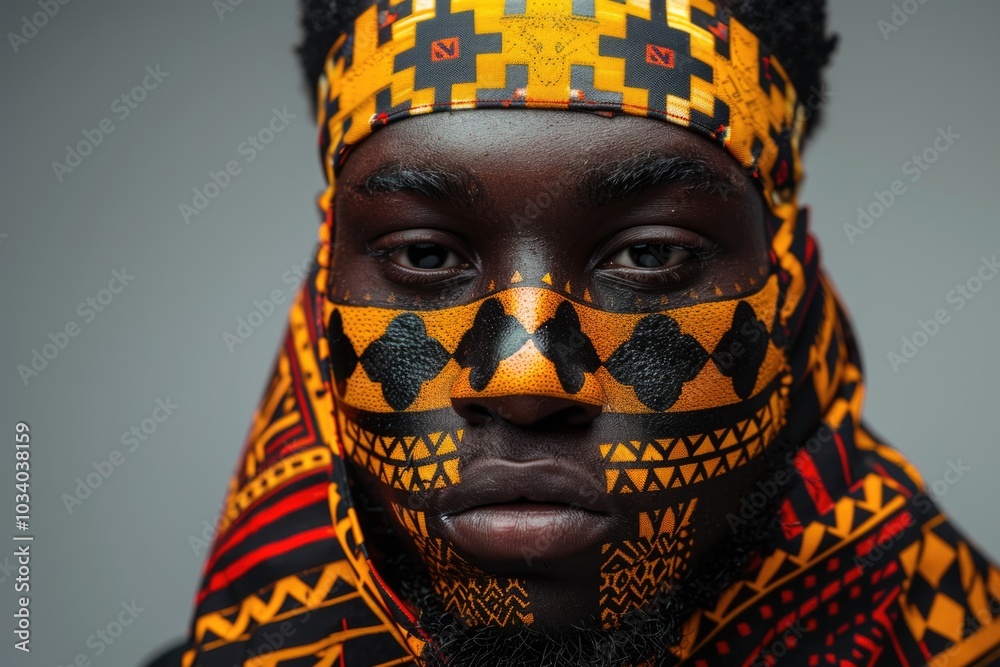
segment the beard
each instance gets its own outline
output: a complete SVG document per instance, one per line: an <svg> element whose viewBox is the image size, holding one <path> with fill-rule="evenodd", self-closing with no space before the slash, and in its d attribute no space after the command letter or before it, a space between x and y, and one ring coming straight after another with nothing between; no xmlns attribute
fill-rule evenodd
<svg viewBox="0 0 1000 667"><path fill-rule="evenodd" d="M654 666L666 667L679 661L673 651L682 646L685 621L698 609L712 608L723 591L747 574L753 555L763 553L781 531L778 509L789 488L780 488L754 516L741 522L673 582L665 582L664 588L642 606L623 614L612 629L602 629L597 613L575 625L560 627L515 626L467 626L450 610L437 592L424 564L402 549L394 530L386 524L385 511L362 492L352 474L351 482L374 559L379 562L398 593L418 610L420 629L428 640L418 662L426 667L624 667ZM796 449L785 434L780 434L764 449L758 479L796 479L788 454ZM736 501L731 512L738 512Z"/></svg>
<svg viewBox="0 0 1000 667"><path fill-rule="evenodd" d="M598 629L595 617L591 623L561 628L538 628L531 626L518 626L514 629L495 626L468 627L457 618L434 591L431 579L421 570L402 571L401 593L420 610L420 627L430 639L419 659L425 667L509 667L531 665L542 667L619 667L636 664L653 657L663 655L681 642L683 622L692 608L689 603L699 595L683 593L690 586L699 586L699 581L671 587L641 608L625 613L614 630Z"/></svg>
<svg viewBox="0 0 1000 667"><path fill-rule="evenodd" d="M628 667L644 665L668 666L679 661L672 650L682 645L684 623L696 610L711 607L722 592L746 574L752 556L773 541L780 528L777 509L785 494L777 493L757 515L735 527L727 536L687 570L677 582L672 582L642 606L622 615L613 629L602 629L596 615L576 625L558 628L527 626L508 627L490 626L468 627L451 611L437 593L425 567L418 561L397 549L383 553L383 562L394 579L398 592L418 610L420 628L429 640L418 662L427 667L519 667L526 665L542 667ZM764 452L761 479L775 479L779 471L791 474L785 455L793 449L780 435Z"/></svg>

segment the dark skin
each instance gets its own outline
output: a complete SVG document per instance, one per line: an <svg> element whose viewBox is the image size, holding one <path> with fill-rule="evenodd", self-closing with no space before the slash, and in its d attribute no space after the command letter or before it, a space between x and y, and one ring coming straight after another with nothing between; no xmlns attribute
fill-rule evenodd
<svg viewBox="0 0 1000 667"><path fill-rule="evenodd" d="M655 312L756 291L768 259L761 196L740 165L719 146L687 129L651 119L535 110L479 110L418 116L383 127L352 149L337 180L331 297L334 301L414 310L437 309L468 303L510 287L515 270L523 278L519 285L544 287L541 277L549 273L554 291L568 282L577 301L586 290L592 307L621 312ZM543 398L526 394L452 401L456 416L469 424L462 465L481 457L517 461L573 461L591 473L599 489L603 473L594 440L604 418L599 407L565 398ZM591 553L547 563L514 558L468 559L487 573L530 580L535 623L553 626L579 622L596 610L595 573L600 555ZM696 530L701 540L693 557L710 549L726 532L725 513L733 510L758 471L749 466L729 474L723 496L702 500ZM638 511L668 505L686 497L665 493L614 497L604 519L623 540ZM356 469L368 492L381 503L414 504ZM418 500L432 526L449 518L435 507L440 495L433 491ZM496 554L510 552L497 536ZM406 532L397 530L405 546L412 546Z"/></svg>
<svg viewBox="0 0 1000 667"><path fill-rule="evenodd" d="M489 293L490 280L502 289L516 269L527 279L552 273L554 286L571 280L579 294L587 286L597 307L637 311L662 309L661 296L668 296L670 308L717 297L715 286L731 298L738 283L744 288L765 261L766 248L760 196L739 165L721 148L690 131L655 120L627 116L604 118L587 114L529 110L512 115L504 111L479 110L473 114L458 112L417 117L386 126L352 149L338 180L335 208L336 220L334 298L338 300L349 289L357 304L366 292L374 305L395 296L395 307L440 308L468 302ZM578 186L587 171L605 163L630 161L648 153L699 159L716 173L719 191L682 182L641 190L619 201L598 206ZM361 187L371 176L400 163L416 171L439 168L472 173L473 202L453 204L410 191L371 192ZM709 262L685 261L684 253L670 253L661 271L642 271L616 253L636 243L676 245L714 254ZM446 262L434 264L435 270L416 270L406 253L397 253L391 265L371 252L420 243L437 244L452 251ZM529 202L546 202L553 201L531 220Z"/></svg>

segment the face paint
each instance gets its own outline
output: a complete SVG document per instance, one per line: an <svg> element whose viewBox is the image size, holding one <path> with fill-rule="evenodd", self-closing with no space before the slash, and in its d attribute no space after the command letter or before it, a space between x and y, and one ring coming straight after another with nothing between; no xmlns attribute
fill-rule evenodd
<svg viewBox="0 0 1000 667"><path fill-rule="evenodd" d="M687 569L693 535L692 516L698 500L694 498L689 501L664 509L639 513L639 532L637 539L605 544L602 548L603 562L601 568L600 613L603 626L607 628L614 627L623 615L640 607L655 597L664 587L678 580L683 571Z"/></svg>
<svg viewBox="0 0 1000 667"><path fill-rule="evenodd" d="M337 423L346 457L395 494L423 494L462 482L463 460L475 455L462 444L467 424L451 407L455 399L517 395L572 399L600 406L602 414L591 424L608 494L649 494L652 507L680 496L688 500L639 513L633 540L602 545L601 616L606 623L645 601L682 571L691 552L692 519L704 481L717 480L757 458L783 425L789 397L786 336L779 321L779 279L773 275L758 291L730 299L659 312L605 312L549 288L513 287L459 307L417 311L326 302ZM428 534L426 518L396 512L397 524L409 534L430 569L435 588L466 623L529 621L527 586L515 579L498 580L465 563L448 543ZM629 587L619 588L623 578L634 580ZM482 600L496 601L491 612Z"/></svg>
<svg viewBox="0 0 1000 667"><path fill-rule="evenodd" d="M428 567L432 583L438 596L445 604L445 609L455 614L471 627L496 626L504 627L514 624L530 625L533 621L526 589L517 578L491 576L467 562L442 539L430 537L424 512L409 509L390 502L390 507L398 524L412 536L415 549Z"/></svg>
<svg viewBox="0 0 1000 667"><path fill-rule="evenodd" d="M650 469L663 489L689 484L695 471L685 469L682 477L666 476L683 457L672 450L680 437L697 439L686 444L706 467L698 472L707 478L726 471L760 452L782 423L788 395L779 378L786 368L785 335L777 318L778 281L772 277L760 291L742 298L653 313L610 313L576 302L551 290L526 287L506 290L464 306L439 310L412 311L326 303L331 364L345 451L385 484L412 492L458 483L463 422L451 412L452 399L523 394L574 399L601 406L603 412L630 415L636 426L615 441L600 442L601 455L615 471L630 459L628 442L640 435L649 442L632 461L665 463ZM687 416L683 432L671 426L672 416L725 407L723 420L714 415L699 422ZM609 469L607 480L609 494L620 486L620 474ZM623 467L625 476L636 477L638 469Z"/></svg>

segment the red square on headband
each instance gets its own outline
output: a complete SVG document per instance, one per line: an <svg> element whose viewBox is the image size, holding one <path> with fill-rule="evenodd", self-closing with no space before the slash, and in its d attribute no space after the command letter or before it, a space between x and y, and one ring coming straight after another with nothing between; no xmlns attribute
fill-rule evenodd
<svg viewBox="0 0 1000 667"><path fill-rule="evenodd" d="M450 37L436 40L431 43L431 60L435 62L455 59L459 57L459 37Z"/></svg>
<svg viewBox="0 0 1000 667"><path fill-rule="evenodd" d="M669 48L655 44L647 43L646 48L646 59L647 63L673 69L675 62L675 51Z"/></svg>

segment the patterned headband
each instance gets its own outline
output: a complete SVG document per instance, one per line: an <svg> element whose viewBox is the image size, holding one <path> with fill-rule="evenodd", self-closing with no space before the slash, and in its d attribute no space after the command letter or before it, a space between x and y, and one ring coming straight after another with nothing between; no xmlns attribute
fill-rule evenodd
<svg viewBox="0 0 1000 667"><path fill-rule="evenodd" d="M390 0L380 0L361 14L331 48L319 86L318 125L321 129L321 148L329 187L319 202L329 212L336 177L350 148L382 126L399 119L435 111L488 108L563 109L626 114L659 119L691 128L715 141L733 155L761 187L772 212L794 201L796 185L801 179L799 148L806 117L786 72L767 48L726 10L708 0Z"/></svg>

